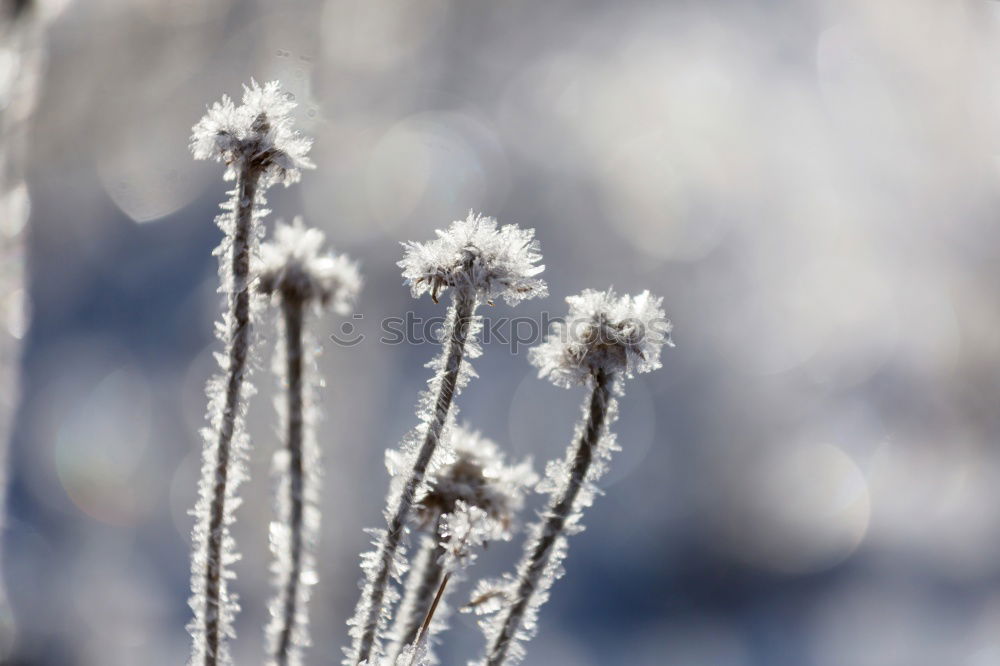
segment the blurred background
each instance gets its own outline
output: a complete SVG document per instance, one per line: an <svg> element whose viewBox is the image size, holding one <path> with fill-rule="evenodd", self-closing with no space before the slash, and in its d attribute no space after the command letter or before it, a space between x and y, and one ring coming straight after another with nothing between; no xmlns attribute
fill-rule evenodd
<svg viewBox="0 0 1000 666"><path fill-rule="evenodd" d="M413 409L436 346L379 344L379 320L388 316L443 314L443 306L411 299L396 266L402 240L424 240L471 208L538 231L551 297L489 311L490 316L564 314L563 297L587 287L662 294L678 347L664 353L664 369L630 382L616 428L622 448L571 552L525 661L526 666L994 666L1000 663L1000 166L1000 3L986 0L626 1L302 0L298 1L82 0L42 3L47 60L27 141L29 319L5 324L24 347L9 456L4 571L17 632L1 659L15 665L177 666L188 656L189 543L208 376L214 371L212 326L220 310L213 250L221 236L212 221L227 190L220 165L193 162L187 147L190 128L210 103L251 79L279 79L298 101L297 125L315 140L313 170L297 186L269 192L273 220L300 214L361 263L367 283L359 305L364 344L342 349L327 339L342 323L334 316L315 322L323 352L323 534L307 664L337 664L356 595L364 527L378 525L387 478L381 458L416 422ZM567 446L583 395L537 380L525 354L493 343L474 364L480 375L459 399L461 417L517 457L531 455L539 468ZM269 458L277 443L269 366L273 330L266 326L249 421L255 450L238 523L238 664L261 663L268 587ZM445 664L460 664L480 651L483 639L469 616L457 616L440 653ZM479 576L508 570L521 550L518 539L491 548L476 566ZM0 41L0 81L16 72L18 53Z"/></svg>

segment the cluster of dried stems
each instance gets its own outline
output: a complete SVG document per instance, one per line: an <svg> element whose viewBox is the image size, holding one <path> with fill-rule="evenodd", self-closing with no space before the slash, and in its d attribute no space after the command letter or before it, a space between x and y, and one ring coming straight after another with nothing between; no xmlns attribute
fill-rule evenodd
<svg viewBox="0 0 1000 666"><path fill-rule="evenodd" d="M540 374L563 387L587 386L583 415L564 459L550 462L540 483L529 461L508 465L496 444L456 422L455 399L474 375L469 362L480 354L478 306L503 299L510 305L547 294L535 232L472 213L425 243L406 243L400 267L414 297L451 295L440 354L428 364L434 373L417 406L418 424L386 458L391 478L381 529L372 530L374 550L361 556L364 584L350 626L351 643L345 650L347 666L412 666L435 663L434 645L446 627L449 592L467 573L485 543L510 539L526 493L532 488L549 496L547 508L527 531L523 557L513 573L479 582L463 610L477 613L487 641L478 665L501 666L522 660L524 643L535 633L538 610L561 571L568 536L579 529L582 512L593 500L597 482L616 446L610 430L625 378L659 367L660 347L671 342L659 299L588 290L567 299L570 313L530 355ZM307 601L316 576L314 547L319 529L318 489L320 458L314 432L317 415L315 357L318 345L308 332L307 316L327 308L347 314L362 282L355 263L323 250L323 234L302 224L278 225L269 240L261 246L264 193L272 184L292 185L312 163L306 157L311 143L292 129L292 103L274 83L246 86L241 105L223 97L194 128L191 147L196 158L221 161L236 184L217 221L225 236L219 248L221 290L228 300L218 334L225 347L219 375L208 384L209 406L192 557L192 666L227 664L238 600L229 590L236 553L231 528L250 445L245 427L256 326L268 301L276 306L279 336L274 367L283 393L278 401L284 440L273 457L278 490L271 539L275 593L266 634L269 665L299 664L309 642ZM415 556L407 558L407 545L417 539Z"/></svg>

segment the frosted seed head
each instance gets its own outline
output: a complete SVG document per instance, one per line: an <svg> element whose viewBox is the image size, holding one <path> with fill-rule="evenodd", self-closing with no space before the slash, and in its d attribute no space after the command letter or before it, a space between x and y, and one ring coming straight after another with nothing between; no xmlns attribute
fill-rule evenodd
<svg viewBox="0 0 1000 666"><path fill-rule="evenodd" d="M568 297L569 311L565 321L554 324L545 341L528 352L530 361L539 369L539 377L547 377L557 385L567 387L586 382L597 370L628 377L660 368L660 353L663 345L674 346L669 337L672 326L661 307L662 299L654 297L647 291L634 296L619 296L610 289L606 291L586 290L577 295Z"/></svg>
<svg viewBox="0 0 1000 666"><path fill-rule="evenodd" d="M529 298L547 295L547 288L544 281L536 276L544 270L544 265L536 265L541 259L538 242L534 238L534 229L522 229L515 225L497 226L497 220L470 212L466 220L456 221L446 230L436 230L437 239L426 243L412 242L404 243L404 258L398 263L415 299L428 292L436 303L440 294L448 288L473 290L488 302L501 296L510 306Z"/></svg>
<svg viewBox="0 0 1000 666"><path fill-rule="evenodd" d="M501 529L497 523L486 511L475 506L471 506L459 500L451 513L442 516L440 531L441 543L444 550L441 561L444 572L452 572L468 568L477 557L476 550L495 538Z"/></svg>
<svg viewBox="0 0 1000 666"><path fill-rule="evenodd" d="M297 216L291 225L280 223L276 226L273 241L261 245L258 289L265 293L331 307L338 314L348 314L361 286L362 281L357 265L345 255L322 251L325 237L321 230L305 227L301 218Z"/></svg>
<svg viewBox="0 0 1000 666"><path fill-rule="evenodd" d="M225 176L227 180L235 178L239 170L245 167L254 167L259 170L263 188L278 183L289 185L299 180L302 169L313 168L313 164L307 157L312 141L293 130L290 112L296 105L289 97L282 93L279 82L273 81L261 86L252 80L249 86L245 85L242 103L238 107L228 95L212 105L204 116L193 126L190 146L195 159L209 159L225 163L228 167Z"/></svg>
<svg viewBox="0 0 1000 666"><path fill-rule="evenodd" d="M529 459L517 464L507 465L501 452L494 442L463 426L454 426L450 432L450 444L454 452L454 460L437 474L428 492L416 507L417 518L425 526L431 524L440 516L454 512L459 502L482 509L496 524L498 531L494 539L510 539L514 517L523 506L526 491L537 483L538 479Z"/></svg>

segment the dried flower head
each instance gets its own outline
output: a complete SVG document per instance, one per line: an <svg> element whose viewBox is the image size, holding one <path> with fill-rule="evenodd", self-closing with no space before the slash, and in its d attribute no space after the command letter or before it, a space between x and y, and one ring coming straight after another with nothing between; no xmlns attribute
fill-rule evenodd
<svg viewBox="0 0 1000 666"><path fill-rule="evenodd" d="M586 290L577 295L568 297L569 312L565 321L555 323L545 341L529 351L530 360L539 370L539 377L547 377L556 385L567 387L586 382L598 370L630 377L637 373L645 373L660 367L660 352L664 344L671 346L670 333L672 327L661 306L663 299L653 297L647 290L635 296L619 296L611 289L606 291Z"/></svg>
<svg viewBox="0 0 1000 666"><path fill-rule="evenodd" d="M544 270L544 265L535 265L542 259L533 229L522 229L515 225L497 226L497 220L470 212L466 220L453 222L447 230L436 230L437 240L425 243L411 242L404 243L404 258L398 263L415 299L428 292L436 303L439 294L448 288L470 289L489 302L501 296L510 306L529 298L548 295L545 282L536 276Z"/></svg>
<svg viewBox="0 0 1000 666"><path fill-rule="evenodd" d="M258 289L267 294L281 293L286 298L295 298L302 302L313 302L330 307L339 314L347 314L361 287L362 281L357 264L343 254L322 253L325 236L319 229L305 227L301 218L297 216L291 225L280 223L275 228L273 241L262 244Z"/></svg>
<svg viewBox="0 0 1000 666"><path fill-rule="evenodd" d="M440 531L444 552L441 563L445 572L452 572L468 568L476 559L476 549L497 538L504 529L486 511L478 507L469 505L462 501L457 501L452 512L443 516Z"/></svg>
<svg viewBox="0 0 1000 666"><path fill-rule="evenodd" d="M193 127L190 146L195 159L209 159L225 163L228 167L225 176L227 180L234 179L241 167L250 166L259 170L264 188L279 182L287 186L299 180L302 169L313 168L313 164L307 157L312 141L292 129L290 112L296 105L289 95L282 93L280 83L274 80L262 86L252 80L249 86L244 86L242 104L237 107L228 95L212 105L204 117Z"/></svg>
<svg viewBox="0 0 1000 666"><path fill-rule="evenodd" d="M424 526L429 525L440 516L452 513L459 502L481 509L503 529L495 538L509 539L514 515L523 507L525 492L537 483L538 477L533 470L530 459L514 465L505 464L504 456L495 443L478 432L461 426L453 426L450 432L450 442L454 452L454 460L437 474L431 488L417 506L417 518Z"/></svg>

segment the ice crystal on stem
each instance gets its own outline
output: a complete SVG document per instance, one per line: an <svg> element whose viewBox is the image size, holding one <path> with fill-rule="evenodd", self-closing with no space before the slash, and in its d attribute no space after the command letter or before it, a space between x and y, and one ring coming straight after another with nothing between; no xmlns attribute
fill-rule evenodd
<svg viewBox="0 0 1000 666"><path fill-rule="evenodd" d="M669 335L671 327L661 308L661 300L645 292L635 296L618 296L612 291L587 291L567 299L570 311L566 321L554 325L545 342L530 351L531 362L539 368L539 375L562 387L586 385L590 390L571 445L564 459L550 462L539 490L550 495L548 507L529 531L524 553L515 575L479 584L473 595L474 605L485 605L500 612L480 621L487 638L487 652L479 665L503 666L520 662L524 655L523 643L536 634L538 609L548 599L550 586L562 575L568 536L582 530L582 510L591 505L598 490L595 482L604 474L613 451L619 450L609 427L617 417L616 395L621 395L623 379L661 367L659 357L663 344L671 345Z"/></svg>
<svg viewBox="0 0 1000 666"><path fill-rule="evenodd" d="M327 306L345 315L360 289L361 279L356 265L345 256L321 253L325 236L318 230L305 227L299 217L290 225L277 225L273 241L262 246L258 288L281 308L280 333L274 367L284 390L284 400L278 399L277 404L284 433L284 447L275 454L274 469L279 481L276 498L277 519L271 523L270 542L274 560L272 567L277 592L270 606L271 620L266 630L268 663L273 666L301 665L301 652L309 643L307 606L311 587L316 581L314 546L317 540L320 518L318 505L319 483L319 453L314 434L315 421L318 415L314 394L318 379L315 366L316 342L305 327L305 316L310 308L317 311Z"/></svg>
<svg viewBox="0 0 1000 666"><path fill-rule="evenodd" d="M474 340L482 325L475 313L480 302L502 298L512 305L525 299L547 294L544 282L537 276L544 268L536 263L542 258L532 232L513 225L498 226L493 219L470 213L466 220L454 222L448 230L437 230L438 239L425 243L404 243L404 258L399 264L415 298L428 292L435 303L442 292L451 289L452 299L443 330L441 354L428 365L435 372L418 404L419 425L404 440L401 451L390 471L393 477L384 514L388 527L372 532L375 550L361 556L366 580L353 617L349 621L352 642L344 662L349 666L382 656L382 639L392 606L399 597L392 581L398 581L406 569L402 542L413 504L425 493L427 478L451 458L446 446L439 448L454 417L453 400L474 374L466 360L481 353Z"/></svg>
<svg viewBox="0 0 1000 666"><path fill-rule="evenodd" d="M510 535L505 527L485 510L458 500L450 513L440 516L440 557L438 561L441 577L413 642L401 650L400 657L412 650L415 658L419 654L422 664L435 663L430 651L430 637L436 624L440 624L438 612L443 609L443 599L450 581L470 566L478 556L477 550L490 541ZM414 658L411 658L410 665L414 665Z"/></svg>
<svg viewBox="0 0 1000 666"><path fill-rule="evenodd" d="M494 442L467 428L456 426L451 430L450 443L454 453L454 460L437 474L429 490L415 507L416 524L425 533L408 575L405 589L392 632L393 643L388 652L391 657L399 654L404 646L414 643L431 606L445 573L446 546L438 538L445 523L460 503L483 510L496 529L490 540L508 540L512 533L514 517L523 506L526 489L534 485L538 478L528 461L513 465L506 465L503 456ZM448 609L442 597L427 633L428 642L447 627ZM429 657L433 663L432 646L428 644ZM388 454L394 458L398 453L394 451Z"/></svg>
<svg viewBox="0 0 1000 666"><path fill-rule="evenodd" d="M311 166L306 157L310 142L292 131L289 112L294 104L281 95L279 85L275 81L262 87L254 83L244 89L243 105L235 106L227 96L213 106L194 127L190 146L196 159L213 159L227 164L226 179L236 179L236 185L216 222L225 235L215 253L219 258L220 291L226 295L226 310L216 332L226 351L217 355L221 371L208 385L208 427L203 430L204 444L199 496L194 512L191 606L195 616L188 628L193 638L191 666L231 664L226 638L233 637L233 619L239 607L236 597L227 588L234 574L229 567L238 559L230 529L238 503L237 488L246 475L245 461L250 443L245 432L246 400L254 392L248 381L252 343L252 326L260 307L260 297L250 290L250 269L257 255L265 203L264 192L268 187L279 182L287 186L298 179L300 169Z"/></svg>

